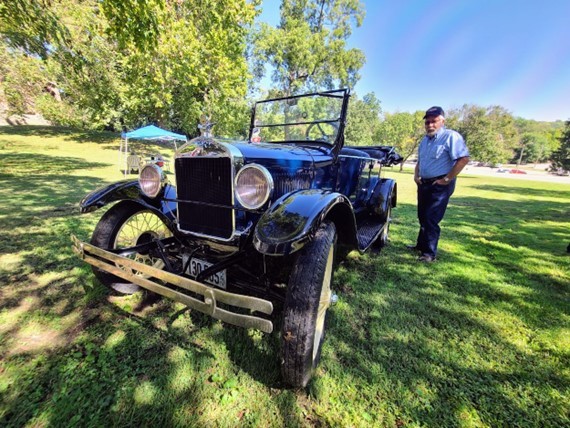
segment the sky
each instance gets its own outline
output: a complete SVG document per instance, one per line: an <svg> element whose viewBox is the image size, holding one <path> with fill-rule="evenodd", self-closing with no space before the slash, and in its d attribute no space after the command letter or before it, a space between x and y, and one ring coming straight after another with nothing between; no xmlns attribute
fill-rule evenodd
<svg viewBox="0 0 570 428"><path fill-rule="evenodd" d="M354 89L359 98L372 91L381 102L382 110L388 112L425 110L437 104L446 110L468 104L483 106L499 105L510 111L514 116L543 121L570 120L570 0L442 0L438 1L418 0L361 0L366 10L366 17L360 27L355 27L348 41L348 47L363 50L367 62L360 71L361 78ZM274 25L278 25L280 0L263 0L260 20Z"/></svg>

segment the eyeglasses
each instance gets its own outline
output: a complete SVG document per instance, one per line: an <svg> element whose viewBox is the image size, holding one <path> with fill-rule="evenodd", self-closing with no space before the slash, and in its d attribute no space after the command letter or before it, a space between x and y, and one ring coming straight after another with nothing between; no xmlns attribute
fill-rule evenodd
<svg viewBox="0 0 570 428"><path fill-rule="evenodd" d="M426 119L424 123L426 124L424 125L434 124L439 122L440 120L440 119L438 116L437 118L431 119Z"/></svg>

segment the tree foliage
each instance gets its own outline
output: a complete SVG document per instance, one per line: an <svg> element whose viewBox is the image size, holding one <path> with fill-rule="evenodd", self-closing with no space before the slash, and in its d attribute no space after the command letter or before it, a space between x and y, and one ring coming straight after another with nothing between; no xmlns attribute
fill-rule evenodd
<svg viewBox="0 0 570 428"><path fill-rule="evenodd" d="M72 43L67 27L61 23L61 18L54 10L54 5L59 4L59 1L35 0L1 0L0 5L0 32L3 36L4 40L11 48L22 49L27 53L47 59L51 52L53 47L57 47L61 50L68 50Z"/></svg>
<svg viewBox="0 0 570 428"><path fill-rule="evenodd" d="M559 121L553 122L544 122L519 118L515 118L515 124L519 132L520 138L519 146L515 151L515 160L522 162L542 162L548 160L553 152L559 147L561 134L562 134L563 122Z"/></svg>
<svg viewBox="0 0 570 428"><path fill-rule="evenodd" d="M380 123L380 118L381 109L380 102L372 92L364 96L361 101L355 94L351 98L347 118L347 125L345 129L345 140L347 145L363 146L368 145L377 145L381 144L378 139L378 134Z"/></svg>
<svg viewBox="0 0 570 428"><path fill-rule="evenodd" d="M266 64L272 69L272 80L280 95L290 95L304 91L324 88L353 87L359 78L358 71L365 62L364 54L358 49L346 49L346 39L350 36L353 24L359 27L364 17L364 9L359 0L282 0L280 24L276 27L262 23L255 44L254 53L257 64L257 74L262 76Z"/></svg>
<svg viewBox="0 0 570 428"><path fill-rule="evenodd" d="M85 126L119 128L124 126L130 128L151 123L192 134L196 132L196 125L201 114L212 115L220 125L217 129L218 134L241 134L247 125L247 108L244 101L247 87L246 37L256 15L257 2L242 0L203 0L197 3L160 0L141 2L134 0L90 0L60 1L16 0L28 7L15 8L11 3L1 9L2 14L10 17L10 23L1 26L3 40L23 57L32 55L41 58L44 66L63 93L63 102L79 110Z"/></svg>
<svg viewBox="0 0 570 428"><path fill-rule="evenodd" d="M518 143L518 134L513 117L507 110L500 106L481 107L474 105L464 105L462 108L450 111L446 120L447 126L456 130L464 137L472 158L477 160L494 164L504 163L512 158L514 150Z"/></svg>
<svg viewBox="0 0 570 428"><path fill-rule="evenodd" d="M560 138L560 145L558 149L553 153L552 158L552 169L555 171L561 171L566 173L570 172L570 120L568 120L565 125L564 130Z"/></svg>
<svg viewBox="0 0 570 428"><path fill-rule="evenodd" d="M380 140L381 144L386 145L394 146L405 161L415 152L424 133L423 120L422 121L423 112L418 111L413 114L406 112L386 113L383 120L380 125L380 132L381 136ZM400 167L401 171L403 167L403 161Z"/></svg>
<svg viewBox="0 0 570 428"><path fill-rule="evenodd" d="M104 15L108 25L106 31L111 38L116 40L122 49L134 46L140 51L153 50L157 47L160 38L161 26L160 16L157 12L163 12L166 1L162 0L106 0L101 2L101 11Z"/></svg>
<svg viewBox="0 0 570 428"><path fill-rule="evenodd" d="M42 93L42 83L46 81L47 77L45 72L41 67L41 62L35 58L27 56L21 57L7 49L0 43L0 86L4 95L4 99L8 108L7 115L21 115L35 112L36 108L35 101L37 95Z"/></svg>
<svg viewBox="0 0 570 428"><path fill-rule="evenodd" d="M519 146L516 151L515 156L517 165L528 161L536 163L548 158L552 152L550 142L546 134L535 132L527 132L520 136Z"/></svg>

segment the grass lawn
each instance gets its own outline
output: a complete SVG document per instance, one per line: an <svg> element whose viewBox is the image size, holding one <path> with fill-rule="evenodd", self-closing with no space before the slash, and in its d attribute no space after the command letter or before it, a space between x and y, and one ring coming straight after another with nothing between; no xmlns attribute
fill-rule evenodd
<svg viewBox="0 0 570 428"><path fill-rule="evenodd" d="M69 235L88 239L102 211L80 216L77 202L93 188L122 178L116 167L118 140L115 135L42 127L1 128L0 136L0 426L30 426L309 426L431 426L440 427L501 426L570 427L570 255L565 252L570 239L570 185L462 174L443 225L439 262L420 265L404 247L416 237L415 192L411 171L387 171L398 181L399 199L391 230L391 244L378 255L349 254L349 259L337 269L334 286L341 299L331 312L320 368L306 392L285 389L280 382L277 333L267 335L226 325L175 303L143 294L126 297L109 296L105 288L96 282L89 267L72 254ZM171 157L173 153L157 146L152 149Z"/></svg>

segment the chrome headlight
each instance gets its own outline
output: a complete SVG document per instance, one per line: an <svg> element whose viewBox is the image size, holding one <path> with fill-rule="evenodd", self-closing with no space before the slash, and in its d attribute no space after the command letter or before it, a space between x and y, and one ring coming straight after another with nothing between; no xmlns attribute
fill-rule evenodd
<svg viewBox="0 0 570 428"><path fill-rule="evenodd" d="M236 176L235 181L235 190L237 199L243 207L250 209L257 209L264 205L270 197L273 190L273 180L268 170L263 166L254 164L250 164L241 169Z"/></svg>
<svg viewBox="0 0 570 428"><path fill-rule="evenodd" d="M162 170L157 165L153 164L149 164L143 167L139 175L139 184L142 191L145 195L151 198L155 198L161 190L165 181L165 176Z"/></svg>

